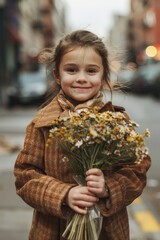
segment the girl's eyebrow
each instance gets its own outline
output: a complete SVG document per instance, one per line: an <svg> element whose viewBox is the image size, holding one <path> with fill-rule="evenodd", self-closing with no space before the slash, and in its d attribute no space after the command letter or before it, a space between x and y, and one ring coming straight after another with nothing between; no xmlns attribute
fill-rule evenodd
<svg viewBox="0 0 160 240"><path fill-rule="evenodd" d="M100 68L100 66L95 64L88 64L89 67L96 67Z"/></svg>
<svg viewBox="0 0 160 240"><path fill-rule="evenodd" d="M87 67L95 68L100 69L100 66L95 64L88 64Z"/></svg>
<svg viewBox="0 0 160 240"><path fill-rule="evenodd" d="M79 64L73 63L68 63L64 64L64 66L77 66ZM95 64L88 64L87 67L95 67L100 69L100 66Z"/></svg>
<svg viewBox="0 0 160 240"><path fill-rule="evenodd" d="M64 64L64 66L76 66L78 64L74 63L68 63Z"/></svg>

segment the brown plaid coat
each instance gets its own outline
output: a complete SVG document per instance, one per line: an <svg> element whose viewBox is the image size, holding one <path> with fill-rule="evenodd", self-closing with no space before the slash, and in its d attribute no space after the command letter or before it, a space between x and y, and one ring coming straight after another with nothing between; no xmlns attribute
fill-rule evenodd
<svg viewBox="0 0 160 240"><path fill-rule="evenodd" d="M14 173L16 178L16 190L18 195L29 205L34 208L33 219L29 236L29 240L62 240L62 236L66 223L66 216L70 211L69 207L63 205L63 201L67 193L75 183L70 173L68 163L63 160L63 156L60 152L57 143L53 142L46 149L45 144L48 137L50 127L53 119L59 116L62 110L56 99L54 99L51 103L40 111L27 128L24 146L17 158L15 165ZM126 166L119 169L114 173L106 173L105 179L109 190L109 198L98 201L101 212L104 217L103 224L103 228L101 233L100 240L129 240L129 227L126 207L136 198L142 193L146 183L146 173L150 166L150 158L148 157L142 161L138 166ZM123 108L114 107L109 101L102 110L110 110L123 111Z"/></svg>

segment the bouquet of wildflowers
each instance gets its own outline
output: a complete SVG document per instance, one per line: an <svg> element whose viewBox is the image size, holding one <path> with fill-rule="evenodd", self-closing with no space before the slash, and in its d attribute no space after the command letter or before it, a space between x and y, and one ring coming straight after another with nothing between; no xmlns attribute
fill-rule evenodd
<svg viewBox="0 0 160 240"><path fill-rule="evenodd" d="M98 168L102 170L111 169L117 166L132 164L137 164L149 153L145 143L144 138L149 136L148 128L142 136L135 130L138 125L131 120L127 121L125 116L120 112L115 112L107 111L102 113L98 112L98 108L94 107L92 110L88 109L70 114L70 116L56 119L53 121L53 125L50 131L50 134L47 145L54 136L58 140L66 156L70 162L71 169L75 178L79 184L86 185L85 179L86 177L86 171L92 168ZM92 208L89 208L86 215L82 215L75 213L67 226L63 236L70 240L86 240L91 239L98 240L101 229L102 221L102 217L96 206Z"/></svg>

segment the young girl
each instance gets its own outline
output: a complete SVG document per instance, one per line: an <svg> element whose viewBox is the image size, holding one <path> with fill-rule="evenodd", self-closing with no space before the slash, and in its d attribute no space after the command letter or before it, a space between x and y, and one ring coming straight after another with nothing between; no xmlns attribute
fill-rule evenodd
<svg viewBox="0 0 160 240"><path fill-rule="evenodd" d="M61 240L66 226L66 219L71 210L81 214L86 214L86 208L97 204L103 217L103 225L99 240L129 240L129 227L126 207L136 198L142 193L146 183L146 173L150 166L150 157L148 156L143 159L139 165L121 167L115 172L106 174L99 169L95 168L91 169L86 172L86 178L87 186L83 186L77 185L72 176L67 161L64 161L64 157L56 141L52 142L47 148L46 144L51 126L54 119L60 116L66 116L71 111L94 106L100 106L103 110L118 111L124 112L124 108L115 106L110 102L104 103L102 99L102 91L107 85L110 89L109 80L109 73L108 53L104 44L100 38L91 32L83 30L78 30L68 35L61 40L55 49L45 50L41 53L40 58L41 62L47 63L48 71L53 78L54 92L51 101L39 111L27 128L24 146L17 158L14 171L16 179L16 190L18 195L28 204L34 208L33 220L29 236L29 240Z"/></svg>

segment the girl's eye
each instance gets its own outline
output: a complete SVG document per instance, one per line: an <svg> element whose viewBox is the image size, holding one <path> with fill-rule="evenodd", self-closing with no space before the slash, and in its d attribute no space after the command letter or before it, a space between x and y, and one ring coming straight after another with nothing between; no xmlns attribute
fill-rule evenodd
<svg viewBox="0 0 160 240"><path fill-rule="evenodd" d="M88 72L92 74L97 72L97 69L93 68L89 68L91 69L88 69Z"/></svg>
<svg viewBox="0 0 160 240"><path fill-rule="evenodd" d="M73 73L78 71L74 68L67 68L66 71L68 72L70 72Z"/></svg>

